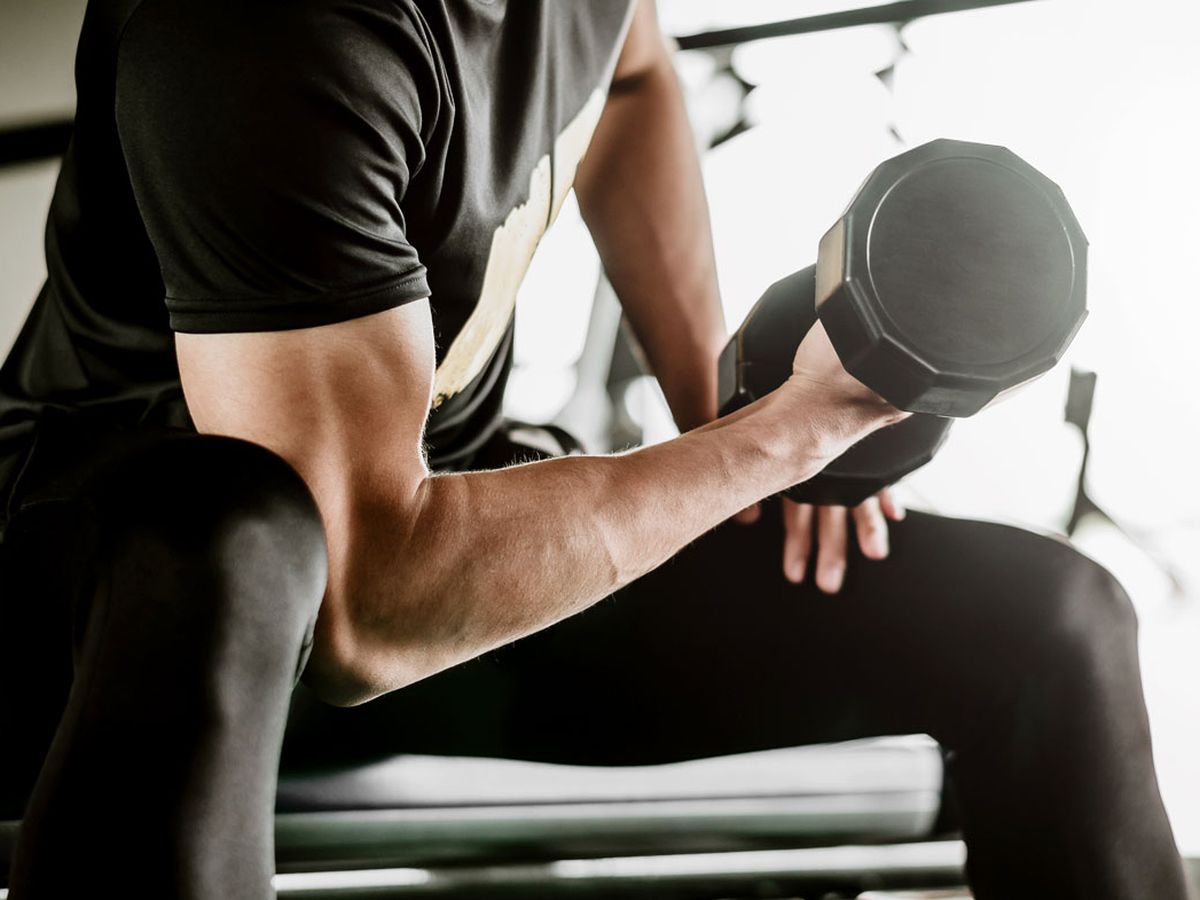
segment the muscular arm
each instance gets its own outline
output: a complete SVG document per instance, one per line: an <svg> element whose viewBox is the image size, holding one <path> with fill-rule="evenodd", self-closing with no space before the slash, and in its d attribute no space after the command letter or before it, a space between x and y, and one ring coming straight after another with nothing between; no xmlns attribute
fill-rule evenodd
<svg viewBox="0 0 1200 900"><path fill-rule="evenodd" d="M636 10L602 117L577 175L575 185L581 211L601 255L607 273L681 429L688 430L716 416L716 359L727 338L718 294L708 210L694 141L668 48L659 31L653 0L641 0Z"/></svg>
<svg viewBox="0 0 1200 900"><path fill-rule="evenodd" d="M484 473L430 475L420 448L433 378L433 337L428 305L422 301L344 323L284 332L177 336L177 353L189 407L199 430L247 438L274 450L296 467L316 497L327 531L330 577L306 679L331 702L352 703L392 690L567 617L661 563L687 543L746 505L810 475L852 442L890 418L890 412L843 373L826 341L815 343L793 381L753 407L675 440L620 456L564 458Z"/></svg>

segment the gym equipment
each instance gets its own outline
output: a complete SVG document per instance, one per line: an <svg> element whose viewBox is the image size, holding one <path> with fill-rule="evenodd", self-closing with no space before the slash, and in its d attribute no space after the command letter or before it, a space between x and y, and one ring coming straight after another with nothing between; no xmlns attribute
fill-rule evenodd
<svg viewBox="0 0 1200 900"><path fill-rule="evenodd" d="M854 505L931 459L946 437L952 418L972 415L1006 392L1053 368L1086 318L1086 238L1060 188L1005 147L938 139L882 163L868 177L845 212L820 241L817 264L778 281L765 292L723 351L719 363L719 408L723 415L766 395L788 379L797 346L819 318L847 371L896 407L916 414L861 441L812 479L787 491L797 501Z"/></svg>
<svg viewBox="0 0 1200 900"><path fill-rule="evenodd" d="M953 888L955 889L928 891L904 891L898 892L886 891L869 891L858 895L857 900L972 900L972 896L966 888Z"/></svg>
<svg viewBox="0 0 1200 900"><path fill-rule="evenodd" d="M850 898L869 888L962 883L963 844L932 834L942 802L943 763L940 749L929 737L909 736L767 751L661 765L626 767L583 767L508 760L402 755L334 767L290 768L281 772L275 822L276 890L280 898L438 897L443 898L624 897L683 898L821 896L834 890ZM0 821L0 900L18 823ZM121 872L96 872L97 894L116 892Z"/></svg>

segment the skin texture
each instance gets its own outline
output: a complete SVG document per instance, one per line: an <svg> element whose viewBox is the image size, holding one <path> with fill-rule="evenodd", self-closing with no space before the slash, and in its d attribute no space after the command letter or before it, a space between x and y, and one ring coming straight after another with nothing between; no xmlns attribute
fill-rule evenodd
<svg viewBox="0 0 1200 900"><path fill-rule="evenodd" d="M581 169L580 188L585 216L681 422L699 426L670 442L616 456L562 458L491 472L431 475L424 461L422 441L434 376L434 343L428 302L422 301L336 325L282 332L176 336L184 392L199 431L243 437L276 451L301 474L317 501L327 533L329 579L305 681L326 701L352 705L406 685L571 616L662 563L695 538L751 504L811 476L862 436L902 416L845 372L821 327L813 330L796 353L793 377L772 395L732 416L712 422L716 352L723 340L704 197L682 103L651 5L638 11L595 142ZM623 186L612 194L654 210L652 217L638 206L609 208L589 186L604 177ZM641 222L644 232L621 235L631 222Z"/></svg>

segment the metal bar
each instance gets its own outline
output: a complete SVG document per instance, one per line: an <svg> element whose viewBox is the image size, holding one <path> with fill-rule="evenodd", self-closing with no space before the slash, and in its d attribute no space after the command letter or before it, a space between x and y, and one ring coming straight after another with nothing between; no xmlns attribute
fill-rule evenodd
<svg viewBox="0 0 1200 900"><path fill-rule="evenodd" d="M938 791L889 793L693 801L665 801L452 808L339 811L277 814L276 819L276 859L281 872L314 868L355 868L418 864L431 861L506 856L515 847L525 860L621 854L635 848L705 850L724 849L738 841L850 842L869 834L872 840L912 840L930 833L940 800Z"/></svg>
<svg viewBox="0 0 1200 900"><path fill-rule="evenodd" d="M756 896L794 896L788 886L829 884L860 889L870 886L943 886L962 883L965 850L958 840L898 845L836 847L594 859L569 859L539 864L518 863L487 866L376 869L334 872L312 872L275 875L273 883L281 900L386 897L546 897L581 896L604 897L713 897L748 892Z"/></svg>
<svg viewBox="0 0 1200 900"><path fill-rule="evenodd" d="M893 3L768 23L717 30L676 37L676 42L680 50L716 48L769 38L817 32L871 24L889 24L907 21L921 17L1033 1L1029 0L900 0Z"/></svg>
<svg viewBox="0 0 1200 900"><path fill-rule="evenodd" d="M65 119L0 131L0 167L42 160L62 155L68 144L73 126L73 120Z"/></svg>

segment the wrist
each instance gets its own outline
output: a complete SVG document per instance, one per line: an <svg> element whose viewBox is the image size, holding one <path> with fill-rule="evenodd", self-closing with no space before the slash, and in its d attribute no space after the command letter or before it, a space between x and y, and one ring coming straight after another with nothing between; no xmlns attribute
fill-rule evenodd
<svg viewBox="0 0 1200 900"><path fill-rule="evenodd" d="M778 430L783 452L793 468L798 481L811 477L871 432L905 418L908 414L897 410L881 398L869 392L850 398L830 389L825 383L794 375L766 398L773 429Z"/></svg>

